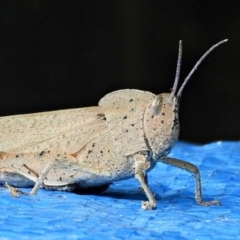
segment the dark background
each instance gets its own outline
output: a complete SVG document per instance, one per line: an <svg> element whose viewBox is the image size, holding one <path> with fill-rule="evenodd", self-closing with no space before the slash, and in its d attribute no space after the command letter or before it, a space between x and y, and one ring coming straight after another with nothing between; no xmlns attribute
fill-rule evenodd
<svg viewBox="0 0 240 240"><path fill-rule="evenodd" d="M180 118L181 128L180 139L195 142L202 143L218 140L240 140L240 70L239 66L240 58L240 1L221 1L217 0L207 1L185 1L157 0L153 1L133 0L124 1L110 0L93 1L89 0L80 1L20 1L0 1L0 116L60 109L91 106L97 104L101 97L112 91L127 88L132 88L150 91L154 93L169 92L174 80L178 50L178 40L183 39L183 59L181 75L181 83L204 52L219 41L228 38L229 42L222 45L211 54L201 65L188 83L183 92L180 109Z"/></svg>

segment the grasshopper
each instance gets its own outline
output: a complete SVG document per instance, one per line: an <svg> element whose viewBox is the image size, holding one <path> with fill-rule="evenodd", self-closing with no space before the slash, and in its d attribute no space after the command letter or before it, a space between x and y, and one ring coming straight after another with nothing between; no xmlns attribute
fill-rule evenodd
<svg viewBox="0 0 240 240"><path fill-rule="evenodd" d="M99 102L99 106L83 108L29 114L0 117L0 183L10 187L12 192L14 187L33 187L29 195L36 194L39 188L73 191L75 189L96 189L100 191L106 190L111 183L135 177L139 182L149 201L142 201L142 209L156 209L157 202L148 184L147 173L154 168L157 161L187 170L196 177L196 202L202 206L221 205L219 201L215 200L207 202L202 199L201 180L199 169L194 165L185 161L169 157L167 156L179 137L179 122L178 113L180 98L185 85L204 58L215 48L228 40L226 39L212 46L199 60L186 78L177 93L182 54L182 42L180 41L175 81L171 92L157 95L146 91L130 89L115 91L104 96Z"/></svg>

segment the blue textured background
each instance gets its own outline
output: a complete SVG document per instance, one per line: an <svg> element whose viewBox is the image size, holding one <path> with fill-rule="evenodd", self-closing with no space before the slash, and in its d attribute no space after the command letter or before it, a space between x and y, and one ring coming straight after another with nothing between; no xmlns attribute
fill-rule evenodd
<svg viewBox="0 0 240 240"><path fill-rule="evenodd" d="M2 188L0 194L1 213L0 218L0 239L104 239L240 239L240 142L217 142L201 146L179 142L172 151L171 156L189 161L199 166L202 176L204 200L218 199L222 202L223 206L205 207L198 206L194 198L195 180L188 172L159 163L149 175L149 183L156 196L158 203L157 209L153 211L145 211L140 208L140 201L145 199L145 195L138 191L139 183L134 179L115 183L105 192L100 195L79 195L71 193L40 190L37 196L26 196L22 195L17 200L11 196L6 188Z"/></svg>

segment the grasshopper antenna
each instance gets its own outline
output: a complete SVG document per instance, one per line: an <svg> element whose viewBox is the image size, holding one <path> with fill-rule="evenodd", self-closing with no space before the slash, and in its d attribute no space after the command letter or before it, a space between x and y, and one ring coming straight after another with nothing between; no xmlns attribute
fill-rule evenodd
<svg viewBox="0 0 240 240"><path fill-rule="evenodd" d="M175 95L177 87L179 81L180 71L181 66L182 54L182 42L180 39L179 44L178 58L177 63L176 74L173 87L172 90L170 98L173 98Z"/></svg>
<svg viewBox="0 0 240 240"><path fill-rule="evenodd" d="M200 58L191 71L185 79L179 90L177 94L177 98L179 98L180 97L183 90L186 84L190 78L196 70L201 63L206 57L209 53L213 51L215 48L224 43L228 41L228 39L224 39L226 40L223 40L214 45ZM174 82L174 87L177 83ZM176 74L177 76L177 73ZM176 82L176 79L175 80Z"/></svg>

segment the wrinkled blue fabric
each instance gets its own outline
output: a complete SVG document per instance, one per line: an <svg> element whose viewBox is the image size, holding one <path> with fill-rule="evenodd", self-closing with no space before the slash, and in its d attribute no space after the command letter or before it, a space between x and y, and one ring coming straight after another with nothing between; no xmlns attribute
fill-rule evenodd
<svg viewBox="0 0 240 240"><path fill-rule="evenodd" d="M36 196L28 196L22 195L18 198L13 198L6 188L1 188L0 195L0 239L181 239L240 239L240 142L219 142L203 145L179 142L173 149L170 156L188 161L198 166L201 173L204 200L216 199L222 201L222 206L204 207L198 205L195 200L195 179L191 174L183 170L160 163L148 174L150 187L156 195L158 203L157 209L152 211L145 211L141 209L141 201L146 199L145 195L139 190L139 184L136 179L132 179L115 183L104 193L97 195L81 195L65 192L40 190ZM21 189L28 192L28 189Z"/></svg>

